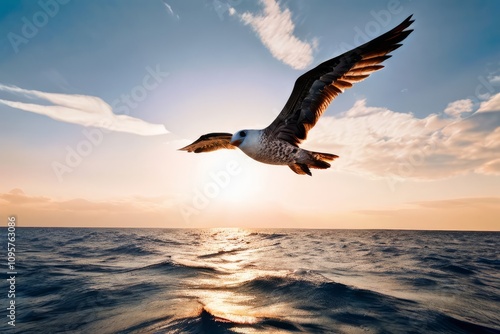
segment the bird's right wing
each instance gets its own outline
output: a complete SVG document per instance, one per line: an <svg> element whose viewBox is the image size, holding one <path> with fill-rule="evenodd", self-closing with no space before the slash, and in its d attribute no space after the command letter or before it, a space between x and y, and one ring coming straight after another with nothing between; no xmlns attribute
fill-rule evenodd
<svg viewBox="0 0 500 334"><path fill-rule="evenodd" d="M384 67L381 63L390 57L389 53L402 45L401 42L413 31L409 27L413 21L411 15L399 25L388 32L358 47L339 56L326 61L302 75L297 79L289 99L280 114L265 130L266 134L271 137L286 141L294 145L300 144L307 136L308 131L313 127L334 98L355 83L363 80L376 71Z"/></svg>
<svg viewBox="0 0 500 334"><path fill-rule="evenodd" d="M203 135L193 143L178 150L197 153L205 152L209 152L221 149L236 149L236 146L229 144L233 134L228 133L212 133Z"/></svg>

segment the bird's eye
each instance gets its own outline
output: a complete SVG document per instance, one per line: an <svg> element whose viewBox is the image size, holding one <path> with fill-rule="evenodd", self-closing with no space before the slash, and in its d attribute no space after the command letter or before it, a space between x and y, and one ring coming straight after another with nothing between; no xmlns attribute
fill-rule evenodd
<svg viewBox="0 0 500 334"><path fill-rule="evenodd" d="M239 137L245 137L246 136L246 132L244 131L240 131L239 135L241 136Z"/></svg>

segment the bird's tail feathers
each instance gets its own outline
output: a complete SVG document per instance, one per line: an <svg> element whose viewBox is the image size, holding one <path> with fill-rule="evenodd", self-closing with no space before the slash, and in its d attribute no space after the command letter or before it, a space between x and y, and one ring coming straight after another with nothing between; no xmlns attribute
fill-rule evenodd
<svg viewBox="0 0 500 334"><path fill-rule="evenodd" d="M319 169L327 169L332 165L327 161L332 161L338 157L337 155L326 153L321 153L317 152L307 151L308 159L303 163L296 163L288 166L296 173L302 175L306 174L312 176L312 173L310 172L310 168Z"/></svg>
<svg viewBox="0 0 500 334"><path fill-rule="evenodd" d="M310 154L314 159L314 160L324 162L328 161L332 161L339 157L338 155L327 153L313 152L309 152Z"/></svg>

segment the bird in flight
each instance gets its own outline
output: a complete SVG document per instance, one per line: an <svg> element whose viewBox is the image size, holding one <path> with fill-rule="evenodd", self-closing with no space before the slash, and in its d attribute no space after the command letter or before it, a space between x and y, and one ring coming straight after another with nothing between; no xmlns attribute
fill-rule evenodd
<svg viewBox="0 0 500 334"><path fill-rule="evenodd" d="M329 162L337 158L336 154L314 152L300 148L299 144L306 139L308 131L313 127L335 97L346 89L352 87L353 83L359 82L365 79L372 73L383 68L382 62L391 57L390 53L401 46L401 42L414 30L407 28L414 22L411 15L400 24L386 33L368 42L341 55L326 61L302 75L297 79L291 94L283 109L274 121L267 127L263 129L240 130L233 134L217 132L203 135L193 143L179 150L198 153L215 151L221 149L234 149L238 148L251 158L263 163L275 165L288 165L293 172L302 175L312 175L310 169L326 169L331 166Z"/></svg>

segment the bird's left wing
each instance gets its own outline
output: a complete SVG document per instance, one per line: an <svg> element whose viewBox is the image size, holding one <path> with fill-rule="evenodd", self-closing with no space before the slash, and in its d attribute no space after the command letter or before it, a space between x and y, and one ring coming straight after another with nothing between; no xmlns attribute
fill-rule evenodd
<svg viewBox="0 0 500 334"><path fill-rule="evenodd" d="M221 149L236 149L236 146L229 144L233 134L227 133L211 133L203 135L193 143L178 150L198 153L205 152L209 152Z"/></svg>
<svg viewBox="0 0 500 334"><path fill-rule="evenodd" d="M294 145L300 144L307 136L308 131L313 127L334 98L355 83L364 80L372 73L384 67L381 63L390 57L389 53L401 46L400 42L404 40L413 30L404 30L409 27L413 21L410 16L399 25L388 32L364 44L335 58L328 60L302 75L297 79L289 99L278 117L265 129L265 133L271 137L286 141Z"/></svg>

